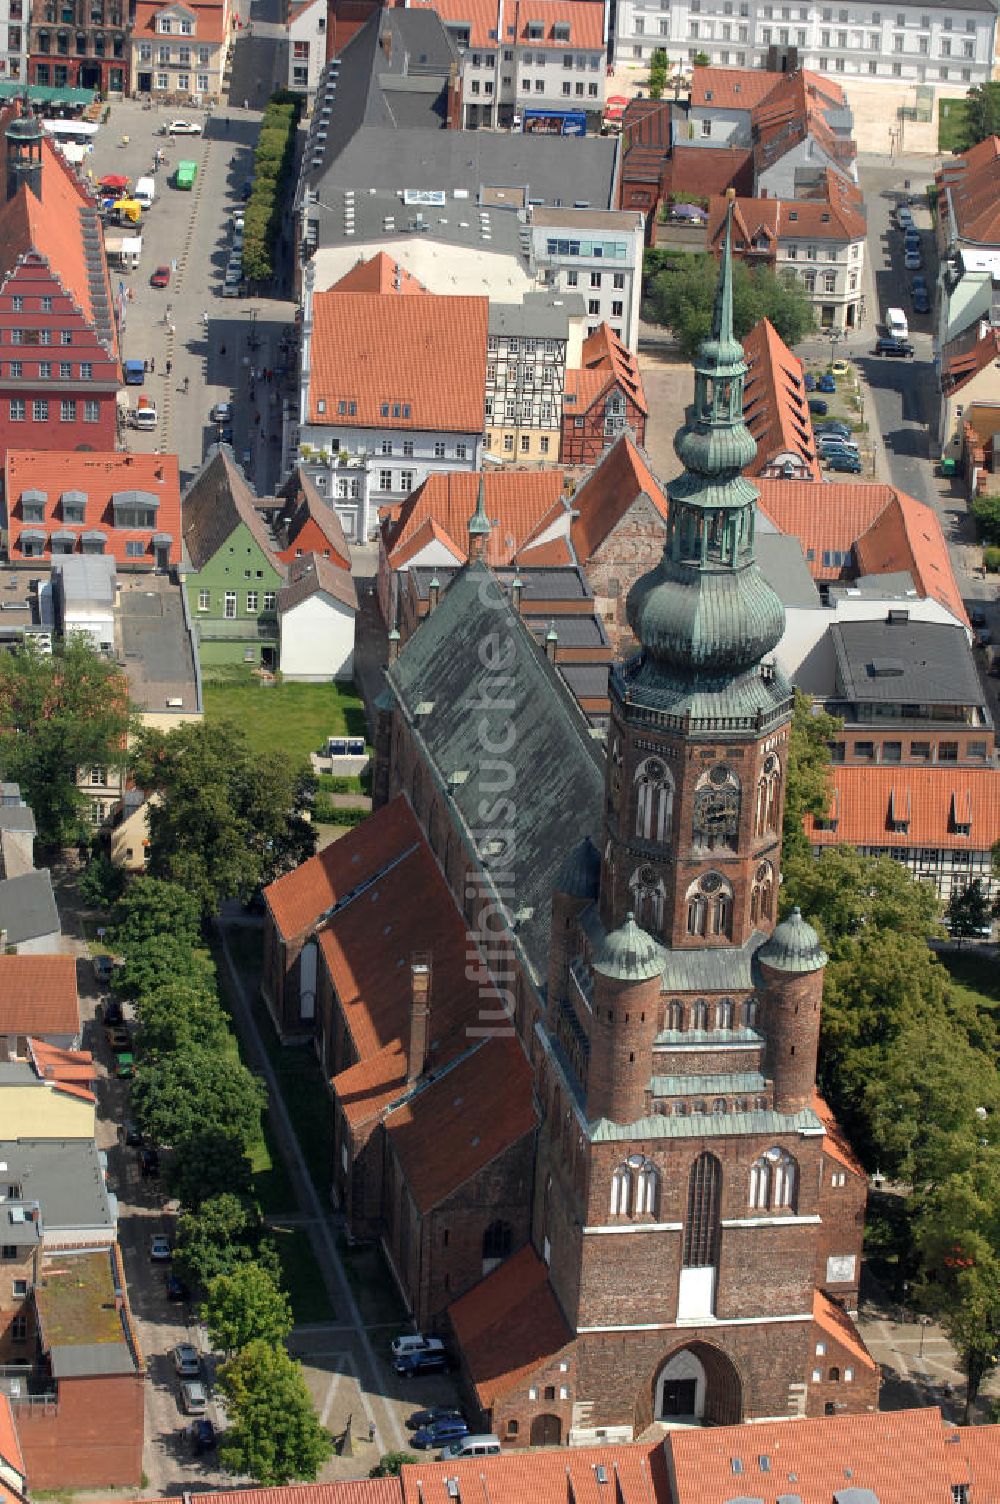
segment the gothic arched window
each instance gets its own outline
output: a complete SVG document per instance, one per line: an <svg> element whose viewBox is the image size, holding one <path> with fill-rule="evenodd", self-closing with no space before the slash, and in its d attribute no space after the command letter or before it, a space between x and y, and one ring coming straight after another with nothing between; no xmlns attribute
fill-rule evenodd
<svg viewBox="0 0 1000 1504"><path fill-rule="evenodd" d="M690 886L686 894L687 912L687 932L691 935L728 936L731 931L733 892L731 884L717 872L708 872Z"/></svg>
<svg viewBox="0 0 1000 1504"><path fill-rule="evenodd" d="M635 918L640 925L650 929L658 930L662 928L665 893L664 883L657 875L653 867L645 865L636 869L629 881L630 899Z"/></svg>
<svg viewBox="0 0 1000 1504"><path fill-rule="evenodd" d="M509 1256L512 1250L513 1236L511 1224L502 1220L496 1220L488 1225L483 1234L482 1255L484 1261L501 1261Z"/></svg>
<svg viewBox="0 0 1000 1504"><path fill-rule="evenodd" d="M776 1146L767 1150L751 1167L749 1205L756 1209L795 1209L797 1198L798 1168L796 1160L782 1148Z"/></svg>
<svg viewBox="0 0 1000 1504"><path fill-rule="evenodd" d="M718 1261L719 1223L722 1180L721 1162L712 1154L704 1151L693 1163L689 1176L687 1214L684 1230L682 1262L685 1267L715 1266Z"/></svg>
<svg viewBox="0 0 1000 1504"><path fill-rule="evenodd" d="M692 839L694 845L709 850L720 849L737 850L738 842L741 790L738 776L725 764L721 762L702 774L695 785Z"/></svg>
<svg viewBox="0 0 1000 1504"><path fill-rule="evenodd" d="M692 1028L696 1031L705 1031L708 1027L708 1005L704 999L698 999L693 1005L691 1010L692 1020Z"/></svg>
<svg viewBox="0 0 1000 1504"><path fill-rule="evenodd" d="M777 831L778 810L780 801L781 769L778 757L772 753L765 760L757 785L757 798L755 816L755 834L757 837Z"/></svg>
<svg viewBox="0 0 1000 1504"><path fill-rule="evenodd" d="M721 999L716 1006L716 1027L721 1030L731 1030L734 1025L734 1004L732 999Z"/></svg>
<svg viewBox="0 0 1000 1504"><path fill-rule="evenodd" d="M638 1173L635 1211L637 1215L655 1215L658 1189L658 1174L652 1163L647 1159Z"/></svg>
<svg viewBox="0 0 1000 1504"><path fill-rule="evenodd" d="M684 1031L684 1016L682 1004L677 1000L672 1000L668 1006L667 1017L667 1027L671 1030L679 1032Z"/></svg>
<svg viewBox="0 0 1000 1504"><path fill-rule="evenodd" d="M632 1175L627 1165L621 1165L612 1173L611 1188L610 1211L612 1216L629 1216L631 1205Z"/></svg>
<svg viewBox="0 0 1000 1504"><path fill-rule="evenodd" d="M750 911L751 924L772 918L773 914L774 879L773 867L770 862L764 861L757 866L751 888Z"/></svg>
<svg viewBox="0 0 1000 1504"><path fill-rule="evenodd" d="M635 834L638 838L662 842L668 839L671 831L674 794L674 783L672 775L664 762L660 758L650 757L640 764L635 773L636 797L636 811Z"/></svg>

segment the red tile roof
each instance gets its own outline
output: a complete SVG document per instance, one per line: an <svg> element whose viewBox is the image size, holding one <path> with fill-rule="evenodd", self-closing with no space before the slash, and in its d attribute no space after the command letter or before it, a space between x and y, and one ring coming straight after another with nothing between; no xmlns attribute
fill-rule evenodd
<svg viewBox="0 0 1000 1504"><path fill-rule="evenodd" d="M930 508L888 485L865 482L834 483L817 486L813 483L761 478L757 481L760 507L782 533L798 536L811 576L818 581L901 571L911 573L918 592L941 603L959 622L968 622L939 521ZM850 554L853 549L858 567L846 567L829 559L832 554Z"/></svg>
<svg viewBox="0 0 1000 1504"><path fill-rule="evenodd" d="M705 67L692 69L690 100L691 109L734 110L750 110L768 97L778 82L780 75L759 69L747 69L716 67Z"/></svg>
<svg viewBox="0 0 1000 1504"><path fill-rule="evenodd" d="M478 1504L658 1504L670 1504L671 1497L662 1443L655 1441L629 1444L517 1451L466 1460L405 1464L401 1476L406 1504L455 1504L455 1495L448 1490L449 1479L457 1479L460 1499ZM598 1482L598 1469L603 1469L607 1482Z"/></svg>
<svg viewBox="0 0 1000 1504"><path fill-rule="evenodd" d="M0 1457L19 1473L23 1481L26 1475L25 1463L17 1430L14 1421L10 1400L6 1394L1 1394L0 1399ZM11 1493L10 1498L16 1497Z"/></svg>
<svg viewBox="0 0 1000 1504"><path fill-rule="evenodd" d="M61 955L0 955L0 1034L78 1036L80 1027L75 957Z"/></svg>
<svg viewBox="0 0 1000 1504"><path fill-rule="evenodd" d="M1000 137L993 136L977 144L951 161L945 162L936 175L942 219L946 227L952 221L946 240L952 230L956 239L980 246L1000 246Z"/></svg>
<svg viewBox="0 0 1000 1504"><path fill-rule="evenodd" d="M72 534L77 540L83 532L95 529L106 534L106 551L118 564L154 566L155 556L151 540L154 534L170 536L169 558L172 565L181 562L181 508L178 458L172 454L155 454L8 449L6 457L5 482L10 553L14 556L25 525L46 533L45 558L51 558L51 534L56 531ZM153 526L145 528L116 527L112 497L128 491L146 492L158 500ZM44 522L24 524L19 498L27 489L45 493ZM86 498L83 523L67 522L62 514L61 497L68 491L80 491ZM128 542L141 542L145 551L139 560L127 553Z"/></svg>
<svg viewBox="0 0 1000 1504"><path fill-rule="evenodd" d="M350 570L351 560L349 546L339 517L334 508L319 494L310 477L298 466L280 493L286 498L284 532L286 546L277 557L287 563L294 559L296 547L315 552L329 546L331 560Z"/></svg>
<svg viewBox="0 0 1000 1504"><path fill-rule="evenodd" d="M425 1214L537 1126L538 1120L533 1101L532 1073L519 1042L513 1037L496 1037L484 1041L389 1116L387 1126L394 1149L419 1212Z"/></svg>
<svg viewBox="0 0 1000 1504"><path fill-rule="evenodd" d="M529 1244L524 1247L448 1308L449 1317L481 1405L485 1409L527 1380L538 1368L549 1362L573 1340L573 1333L562 1314L548 1280L547 1268Z"/></svg>
<svg viewBox="0 0 1000 1504"><path fill-rule="evenodd" d="M648 410L637 356L627 348L606 322L602 323L584 342L582 352L582 369L567 369L564 392L564 415L579 417L615 386L646 416Z"/></svg>
<svg viewBox="0 0 1000 1504"><path fill-rule="evenodd" d="M984 326L976 325L972 331L965 331L955 339L947 343L942 352L941 389L946 396L959 390L971 379L1000 358L1000 330L988 325Z"/></svg>
<svg viewBox="0 0 1000 1504"><path fill-rule="evenodd" d="M422 295L428 293L423 284L385 252L380 252L366 261L363 257L342 277L327 290L335 292L355 292L385 294L396 292L403 295Z"/></svg>
<svg viewBox="0 0 1000 1504"><path fill-rule="evenodd" d="M853 1173L864 1177L864 1169L842 1131L829 1106L816 1089L814 1091L812 1105L813 1109L825 1128L824 1153L836 1159Z"/></svg>
<svg viewBox="0 0 1000 1504"><path fill-rule="evenodd" d="M285 940L293 939L316 925L324 914L343 898L377 873L402 850L414 844L420 837L420 832L405 800L399 796L378 811L357 828L266 888L264 892L265 901L280 934Z"/></svg>
<svg viewBox="0 0 1000 1504"><path fill-rule="evenodd" d="M332 560L315 553L308 553L293 559L289 567L289 583L278 592L277 603L279 613L285 613L316 594L326 594L355 613L358 608L356 589L350 572Z"/></svg>
<svg viewBox="0 0 1000 1504"><path fill-rule="evenodd" d="M572 522L571 537L577 558L584 567L638 497L645 494L665 521L668 508L665 494L653 474L646 456L624 433L610 448L571 499L573 508L578 514Z"/></svg>
<svg viewBox="0 0 1000 1504"><path fill-rule="evenodd" d="M596 0L512 0L503 12L504 42L516 40L521 43L542 42L549 48L564 46L588 50L604 50L604 7ZM499 46L500 8L496 0L410 0L410 4L435 10L449 29L463 28L469 31L469 47L473 49L495 49ZM566 23L569 28L569 40L558 40L554 29L557 23ZM543 36L538 38L528 33L533 22L543 26Z"/></svg>
<svg viewBox="0 0 1000 1504"><path fill-rule="evenodd" d="M561 469L530 470L506 469L481 473L457 472L431 474L403 503L396 522L387 530L386 545L390 567L398 570L434 537L453 552L458 560L465 560L468 550L468 524L476 506L481 481L484 485L487 516L496 524L491 530L485 558L493 567L511 563L522 546L535 534L540 522L560 506L565 474ZM428 530L428 521L436 525Z"/></svg>
<svg viewBox="0 0 1000 1504"><path fill-rule="evenodd" d="M808 815L804 821L807 838L815 847L843 844L895 848L921 847L964 850L988 850L1000 837L1000 780L994 767L924 765L876 766L834 764L831 770L831 809L836 814L836 829L817 829L815 816ZM892 829L903 810L907 818L907 830ZM963 834L957 826L969 824L969 834Z"/></svg>
<svg viewBox="0 0 1000 1504"><path fill-rule="evenodd" d="M378 839L380 861L368 869L372 879L353 901L344 903L323 925L318 939L358 1061L366 1062L395 1041L408 1041L411 991L410 962L415 952L432 952L430 1059L434 1065L444 1064L467 1047L466 1028L477 1020L483 1003L479 984L467 978L468 932L435 859L406 800L401 795L373 819L394 811L395 842ZM335 844L338 850L349 847L342 862L352 864L355 849L367 864L371 852L367 821ZM428 915L434 915L432 930L428 929ZM383 1061L393 1067L391 1053Z"/></svg>
<svg viewBox="0 0 1000 1504"><path fill-rule="evenodd" d="M768 245L770 255L774 255L778 242L803 238L829 240L842 243L864 240L867 230L866 221L857 207L842 197L833 200L803 199L782 200L769 198L736 198L734 205L734 253L741 256L748 248L758 249L761 243ZM728 201L724 196L710 199L707 242L717 254L721 251Z"/></svg>
<svg viewBox="0 0 1000 1504"><path fill-rule="evenodd" d="M29 1036L28 1045L29 1053L37 1073L41 1078L62 1083L73 1082L93 1082L96 1078L96 1070L92 1054L88 1051L61 1048Z"/></svg>
<svg viewBox="0 0 1000 1504"><path fill-rule="evenodd" d="M832 112L843 110L846 104L844 93L840 86L820 74L802 70L777 75L775 86L764 100L754 106L751 115L754 138L754 157L758 171L763 171L799 142L809 137L833 160L847 166L856 155L856 145L850 138L832 128L829 117Z"/></svg>
<svg viewBox="0 0 1000 1504"><path fill-rule="evenodd" d="M371 293L328 292L315 295L307 422L332 427L367 427L473 433L482 432L485 396L488 301L485 297L457 296L392 297ZM382 416L382 406L401 407L399 416Z"/></svg>
<svg viewBox="0 0 1000 1504"><path fill-rule="evenodd" d="M469 29L469 47L473 49L496 49L498 45L499 8L498 0L408 0L411 7L433 9L448 28L460 26Z"/></svg>
<svg viewBox="0 0 1000 1504"><path fill-rule="evenodd" d="M189 1494L190 1504L402 1504L402 1489L398 1478L347 1480L331 1483L316 1483L254 1488L246 1488Z"/></svg>
<svg viewBox="0 0 1000 1504"><path fill-rule="evenodd" d="M952 1476L952 1484L963 1482L969 1484L969 1499L977 1504L1000 1504L1000 1424L956 1428L954 1435L954 1450L958 1452L964 1465L960 1473Z"/></svg>
<svg viewBox="0 0 1000 1504"><path fill-rule="evenodd" d="M815 1324L828 1336L834 1339L841 1348L851 1355L858 1364L872 1372L876 1371L878 1366L862 1340L855 1326L844 1310L821 1291L815 1290L813 1300L813 1315Z"/></svg>
<svg viewBox="0 0 1000 1504"><path fill-rule="evenodd" d="M529 544L517 555L517 563L523 567L543 568L577 564L577 560L570 541L565 536L534 544Z"/></svg>
<svg viewBox="0 0 1000 1504"><path fill-rule="evenodd" d="M194 40L203 45L207 43L220 43L226 35L225 18L225 6L221 3L206 3L202 0L183 0L184 8L194 14ZM156 36L156 15L170 9L169 0L137 0L132 33L138 38L144 34L150 37Z"/></svg>
<svg viewBox="0 0 1000 1504"><path fill-rule="evenodd" d="M338 1104L348 1124L354 1129L378 1116L392 1103L405 1091L408 1065L407 1054L401 1039L393 1039L379 1051L359 1061L334 1077L332 1083Z"/></svg>
<svg viewBox="0 0 1000 1504"><path fill-rule="evenodd" d="M709 150L681 144L674 146L669 159L665 162L661 184L663 196L696 194L704 198L725 194L731 186L739 195L751 196L753 189L753 159L751 150L720 147Z"/></svg>
<svg viewBox="0 0 1000 1504"><path fill-rule="evenodd" d="M822 480L804 386L802 363L785 344L767 318L755 325L743 342L749 372L745 383L743 412L745 421L757 443L757 455L745 473L755 476L782 454L794 453L817 483Z"/></svg>
<svg viewBox="0 0 1000 1504"><path fill-rule="evenodd" d="M738 1494L762 1494L770 1498L792 1491L805 1504L829 1504L840 1489L868 1489L876 1495L880 1504L938 1504L950 1500L958 1447L948 1443L953 1431L944 1424L938 1408L763 1422L747 1425L671 1431L664 1440L672 1461L675 1496L684 1504L717 1504ZM759 1462L766 1457L770 1465L765 1479ZM742 1462L742 1475L734 1475L734 1458Z"/></svg>

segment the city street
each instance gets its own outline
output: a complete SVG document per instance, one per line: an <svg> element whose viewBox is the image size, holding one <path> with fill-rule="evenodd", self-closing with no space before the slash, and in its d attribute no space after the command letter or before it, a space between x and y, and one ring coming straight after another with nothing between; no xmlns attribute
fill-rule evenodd
<svg viewBox="0 0 1000 1504"><path fill-rule="evenodd" d="M126 388L132 406L142 393L155 404L160 419L154 431L125 430L125 442L135 451L178 453L183 485L196 472L217 432L208 415L215 402L233 400L235 413L233 448L260 494L276 483L280 457L280 405L277 382L251 381L252 374L277 367L279 338L293 318L293 304L268 298L221 298L233 210L242 204L241 191L252 175L252 155L259 124L258 111L223 107L207 117L205 111L146 110L137 102L115 103L110 120L98 135L89 165L95 179L118 172L133 179L150 171L157 148L167 157L156 176L156 201L143 215L143 253L140 267L132 273L112 272L112 288L117 300L124 290L125 325L121 340L123 357L156 363L143 386ZM203 136L159 136L160 124L176 117L203 122ZM194 190L185 193L172 186L173 171L182 159L199 164ZM150 276L159 266L171 268L168 287L152 288ZM258 43L256 38L237 44L237 55Z"/></svg>

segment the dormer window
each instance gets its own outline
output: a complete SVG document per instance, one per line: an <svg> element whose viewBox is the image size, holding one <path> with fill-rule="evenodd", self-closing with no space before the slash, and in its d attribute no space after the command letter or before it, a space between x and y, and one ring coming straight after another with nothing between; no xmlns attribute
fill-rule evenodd
<svg viewBox="0 0 1000 1504"><path fill-rule="evenodd" d="M47 499L46 493L36 490L25 490L21 496L21 511L22 521L26 523L42 523L45 519L45 510Z"/></svg>
<svg viewBox="0 0 1000 1504"><path fill-rule="evenodd" d="M166 16L162 16L158 18L157 30L162 34L171 34L173 29L172 19Z"/></svg>

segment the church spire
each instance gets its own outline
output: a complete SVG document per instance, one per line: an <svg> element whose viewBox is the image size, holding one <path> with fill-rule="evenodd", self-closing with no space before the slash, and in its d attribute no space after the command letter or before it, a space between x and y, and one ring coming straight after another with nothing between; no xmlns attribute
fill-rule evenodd
<svg viewBox="0 0 1000 1504"><path fill-rule="evenodd" d="M679 714L698 706L698 713L732 715L765 709L772 696L762 689L761 660L775 648L784 630L783 605L760 573L753 552L756 489L743 473L755 456L756 444L743 419L743 398L747 364L733 328L732 230L734 204L729 200L711 331L696 353L694 400L674 445L685 471L667 485L669 507L664 554L659 564L635 584L628 597L628 620L642 648L640 657L618 670L632 700L650 696L650 702Z"/></svg>
<svg viewBox="0 0 1000 1504"><path fill-rule="evenodd" d="M476 506L468 524L469 545L468 556L469 562L482 559L485 553L487 541L491 531L491 525L486 514L485 497L485 475L480 475Z"/></svg>

